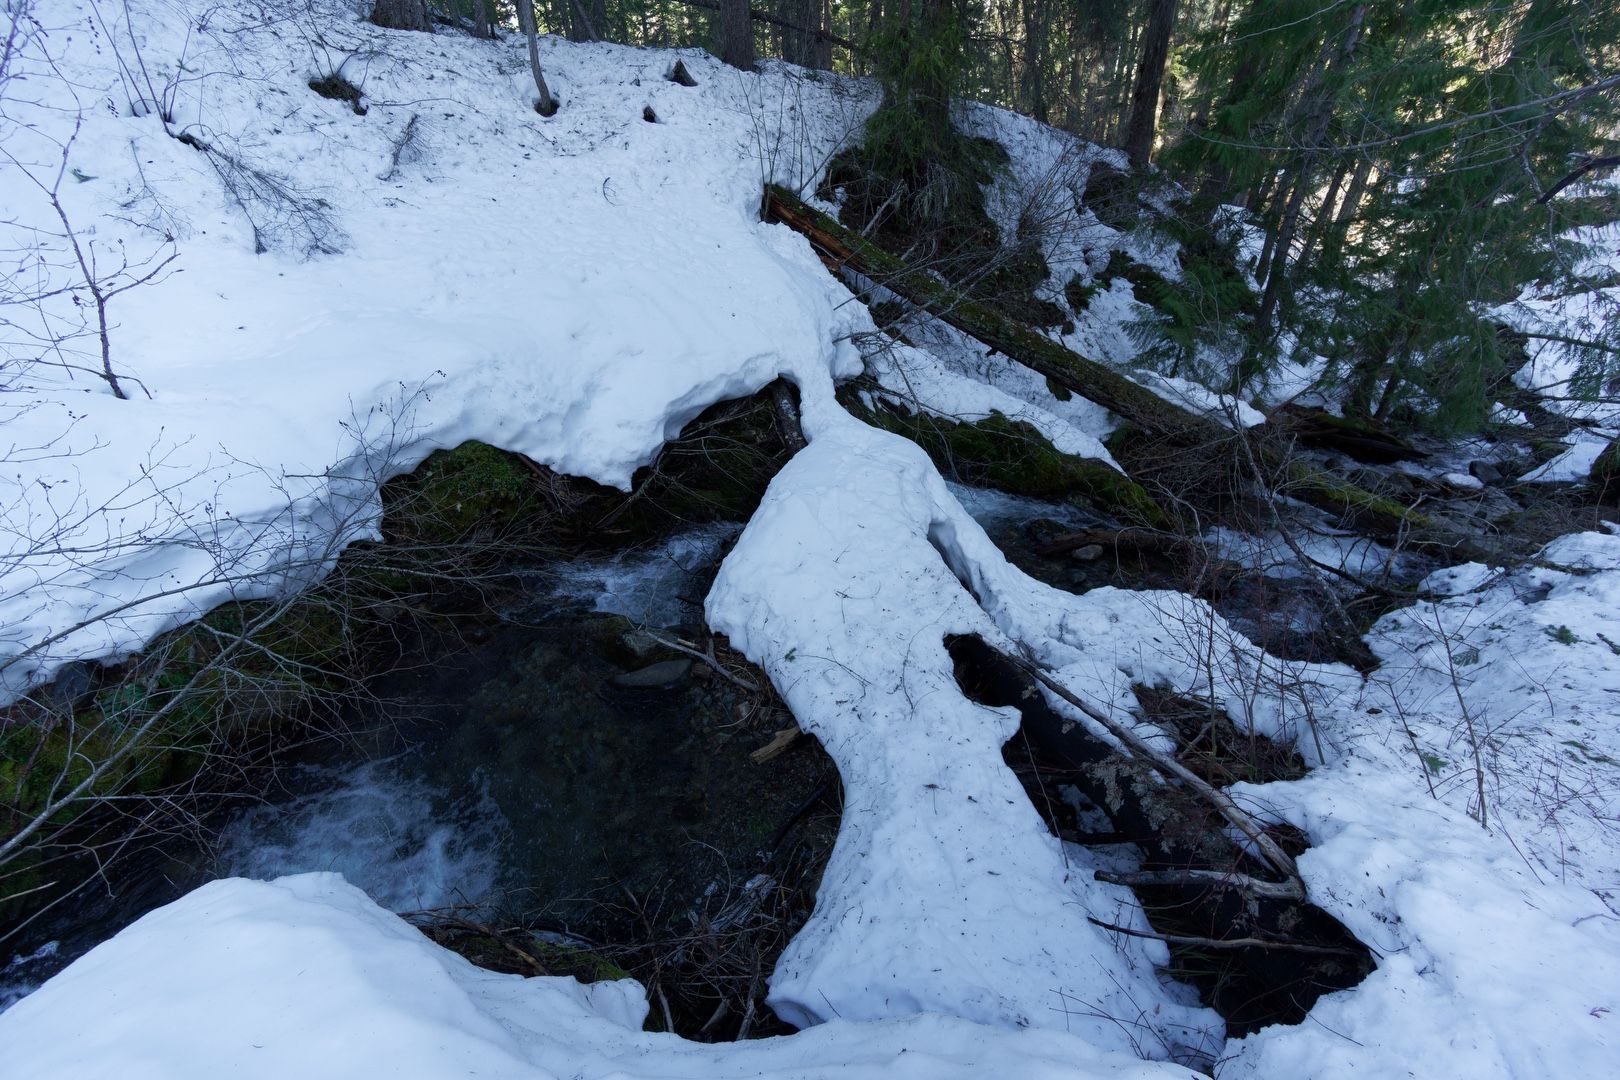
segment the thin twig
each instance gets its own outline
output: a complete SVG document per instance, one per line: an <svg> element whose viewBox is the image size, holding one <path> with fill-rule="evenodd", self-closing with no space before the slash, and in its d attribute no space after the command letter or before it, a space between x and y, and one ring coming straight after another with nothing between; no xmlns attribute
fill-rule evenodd
<svg viewBox="0 0 1620 1080"><path fill-rule="evenodd" d="M1253 937L1225 939L1220 939L1189 935L1177 935L1138 930L1102 921L1088 915L1087 920L1094 925L1110 931L1133 937L1162 941L1167 943L1217 949L1260 948L1337 955L1358 955L1354 950Z"/></svg>

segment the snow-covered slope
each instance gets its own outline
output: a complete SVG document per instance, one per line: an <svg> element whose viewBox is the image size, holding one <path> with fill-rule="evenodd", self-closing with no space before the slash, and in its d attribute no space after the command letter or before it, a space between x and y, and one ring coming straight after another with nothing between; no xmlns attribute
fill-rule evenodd
<svg viewBox="0 0 1620 1080"><path fill-rule="evenodd" d="M1602 901L1617 866L1612 742L1586 740L1589 817L1534 826L1541 772L1497 768L1481 829L1463 783L1429 785L1430 756L1464 762L1449 735L1486 716L1511 761L1522 746L1556 755L1573 719L1612 726L1615 661L1601 648L1620 588L1620 538L1588 534L1546 553L1560 568L1486 587L1484 637L1463 595L1385 621L1373 646L1416 662L1370 684L1345 667L1284 663L1257 650L1203 602L1170 592L1063 594L1011 568L915 445L855 422L833 399L833 380L861 363L849 338L871 322L796 235L756 221L760 180L806 181L872 104L861 86L773 67L749 77L686 53L697 88L665 81L672 54L546 41L541 54L565 107L548 121L533 114L519 43L384 32L359 21L356 4L132 2L127 10L59 0L30 46L29 94L8 97L0 197L27 224L50 226L52 210L28 176L50 179L69 136L62 206L104 258L178 255L162 278L114 299L113 364L133 380L128 402L50 353L14 375L3 505L0 618L14 691L68 659L116 654L226 595L296 584L373 524L375 484L439 447L478 437L579 475L619 485L700 408L787 375L799 385L810 444L775 479L708 596L708 620L756 661L837 762L846 788L845 822L811 921L771 976L772 1003L804 1033L720 1048L638 1031L647 1006L640 987L501 976L471 968L330 876L216 883L137 922L0 1017L5 1070L24 1077L355 1076L1175 1076L1218 1055L1220 1076L1600 1076L1618 1056L1620 921ZM1114 935L1086 920L1143 925L1130 894L1093 881L1088 856L1051 838L998 753L1017 718L964 697L942 643L953 632L1027 650L1055 676L1129 723L1134 683L1214 696L1239 723L1300 740L1315 769L1305 780L1237 790L1244 802L1298 824L1315 844L1300 865L1312 898L1375 949L1379 968L1362 986L1321 999L1307 1021L1222 1046L1219 1020L1159 973L1163 943ZM981 372L947 341L935 356L902 354L892 377L926 381L942 411L1007 407L1081 449L1106 421L1084 402L1057 403L1019 372ZM338 68L366 91L364 117L307 87ZM1056 145L1011 117L1000 122L1034 174ZM1457 679L1467 648L1500 661L1491 679ZM224 184L245 164L262 201L233 202ZM1566 625L1590 676L1559 678ZM166 134L143 94L212 156ZM1445 662L1409 621L1433 617ZM1561 838L1579 838L1580 860L1554 854Z"/></svg>
<svg viewBox="0 0 1620 1080"><path fill-rule="evenodd" d="M782 68L746 77L699 54L683 55L699 86L667 82L672 53L544 42L543 58L567 105L550 121L534 115L522 44L383 31L357 18L358 5L334 1L307 5L133 4L127 24L119 7L47 3L5 102L0 204L19 216L6 247L26 245L26 225L62 231L42 190L68 156L61 202L84 243L107 268L123 257L144 270L175 254L156 280L112 299L111 357L132 398L120 402L96 376L61 365L100 367L93 337L30 357L23 339L13 348L5 460L0 472L0 685L16 690L70 659L115 655L234 593L270 591L326 562L337 546L370 528L377 480L411 468L432 450L477 438L616 486L707 404L751 393L783 372L804 379L858 369L845 335L867 318L788 230L757 222L762 177L796 182L860 123L866 105L859 88L808 80ZM365 90L366 115L316 95L307 84L338 70ZM213 158L167 134L158 118L130 99L149 92L127 70L146 71L172 117L170 131L217 148ZM243 209L211 165L221 154L259 175ZM61 327L83 308L62 295L42 305ZM34 314L23 304L5 313L20 324ZM57 288L73 275L63 266L49 280ZM291 195L265 196L272 181Z"/></svg>

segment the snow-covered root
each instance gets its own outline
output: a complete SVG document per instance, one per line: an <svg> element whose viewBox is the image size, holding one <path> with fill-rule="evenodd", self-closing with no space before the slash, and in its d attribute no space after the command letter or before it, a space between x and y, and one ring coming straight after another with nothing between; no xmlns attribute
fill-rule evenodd
<svg viewBox="0 0 1620 1080"><path fill-rule="evenodd" d="M1116 941L1085 918L1145 923L1128 892L1100 884L1049 835L999 751L1018 726L1017 712L976 705L958 687L943 639L957 633L1006 640L940 555L937 537L973 533L993 552L918 446L850 419L835 403L826 379L805 388L805 426L812 443L782 470L721 571L706 606L710 624L766 669L802 725L818 737L839 766L845 787L843 824L811 921L789 947L772 978L771 1005L795 1024L943 1012L1003 1026L1060 1028L1099 1046L1159 1058L1210 1053L1219 1045L1221 1020L1193 1003L1187 988L1165 985L1154 969L1168 958L1157 941Z"/></svg>

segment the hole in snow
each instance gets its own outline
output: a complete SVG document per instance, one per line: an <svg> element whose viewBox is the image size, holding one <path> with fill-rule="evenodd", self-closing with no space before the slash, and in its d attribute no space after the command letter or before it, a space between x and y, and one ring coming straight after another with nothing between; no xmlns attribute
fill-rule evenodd
<svg viewBox="0 0 1620 1080"><path fill-rule="evenodd" d="M1143 716L1174 735L1178 744L1177 759L1212 786L1219 788L1241 781L1260 783L1301 779L1307 769L1291 740L1277 741L1238 725L1217 702L1178 694L1167 689L1137 685L1131 687Z"/></svg>
<svg viewBox="0 0 1620 1080"><path fill-rule="evenodd" d="M956 542L955 525L947 521L935 520L930 526L927 536L928 541L965 590L982 606L983 599L976 590L972 574Z"/></svg>
<svg viewBox="0 0 1620 1080"><path fill-rule="evenodd" d="M325 99L347 102L356 115L365 115L367 110L362 101L363 95L361 89L337 73L333 73L323 78L313 79L308 84L311 89Z"/></svg>
<svg viewBox="0 0 1620 1080"><path fill-rule="evenodd" d="M665 77L669 81L688 87L695 87L697 82L687 69L682 60L677 59L674 65Z"/></svg>
<svg viewBox="0 0 1620 1080"><path fill-rule="evenodd" d="M1052 707L1038 684L1017 665L976 636L946 639L964 695L984 705L1018 707L1024 722L1004 748L1004 759L1021 781L1034 808L1058 839L1085 847L1085 865L1101 879L1130 884L1156 933L1168 941L1171 959L1168 975L1197 987L1205 1003L1224 1015L1233 1038L1275 1023L1300 1023L1320 995L1357 986L1373 969L1372 954L1335 918L1308 902L1256 894L1239 886L1242 880L1268 878L1264 865L1232 838L1232 830L1212 807L1181 785L1167 783L1145 763L1126 754ZM1308 844L1302 833L1285 825L1266 828L1289 853L1299 855ZM1215 871L1224 877L1217 883L1191 880L1187 871ZM1152 883L1129 879L1144 872L1159 875ZM1253 939L1265 945L1228 945Z"/></svg>

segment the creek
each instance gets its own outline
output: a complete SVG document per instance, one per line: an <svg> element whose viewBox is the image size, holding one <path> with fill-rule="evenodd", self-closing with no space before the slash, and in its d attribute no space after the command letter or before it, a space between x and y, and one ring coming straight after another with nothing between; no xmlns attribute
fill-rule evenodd
<svg viewBox="0 0 1620 1080"><path fill-rule="evenodd" d="M271 877L309 871L337 871L392 911L436 910L564 933L587 943L623 939L656 908L671 926L712 898L723 898L764 867L769 848L835 771L813 740L803 739L763 763L749 756L792 719L654 639L653 634L697 638L702 598L737 525L705 525L616 556L514 570L509 587L486 609L439 622L367 685L376 705L343 738L321 741L287 759L260 798L225 800L198 837L183 837L130 861L111 886L81 892L29 926L0 972L0 1008L142 914L217 876ZM825 851L836 834L836 815L800 828L794 840Z"/></svg>
<svg viewBox="0 0 1620 1080"><path fill-rule="evenodd" d="M367 685L372 704L343 737L317 742L286 760L260 797L223 799L198 835L177 839L127 863L113 886L72 897L29 927L0 973L1 1008L139 916L212 878L336 871L394 912L500 926L596 950L645 978L638 961L660 972L659 950L754 892L765 875L780 883L781 896L745 964L768 973L776 953L809 914L822 866L837 832L837 770L810 738L763 762L752 756L793 721L766 697L750 693L657 639L702 640L701 599L740 526L723 523L693 527L616 554L509 569L502 588L471 610L428 622ZM1187 589L1186 570L1173 556L1043 550L1053 536L1109 524L1074 504L1052 503L952 483L951 489L1015 564L1046 583L1078 593L1098 587ZM1332 659L1332 638L1323 632L1322 600L1286 568L1261 564L1264 542L1232 533L1215 539L1225 561L1250 568L1210 597L1239 629L1284 655ZM670 983L677 1029L699 1031L716 998L687 999ZM698 983L737 977L723 966L697 975ZM1008 761L1027 780L1033 766L1014 757ZM755 1034L787 1029L765 1022Z"/></svg>

